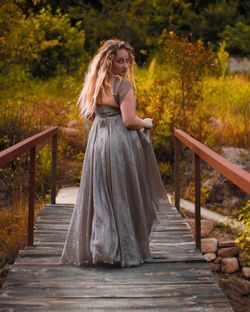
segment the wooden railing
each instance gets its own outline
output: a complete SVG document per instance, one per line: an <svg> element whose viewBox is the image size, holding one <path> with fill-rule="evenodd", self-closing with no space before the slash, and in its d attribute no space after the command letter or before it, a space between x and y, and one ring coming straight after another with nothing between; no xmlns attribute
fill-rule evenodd
<svg viewBox="0 0 250 312"><path fill-rule="evenodd" d="M24 140L0 152L0 167L2 167L14 160L20 155L29 151L30 153L29 183L29 197L28 220L28 246L32 246L34 239L34 209L35 187L35 168L36 150L36 146L40 144L45 142L47 139L52 137L52 162L51 185L51 203L55 205L56 189L56 177L57 155L57 143L58 127L52 127L31 137Z"/></svg>
<svg viewBox="0 0 250 312"><path fill-rule="evenodd" d="M175 153L174 163L175 163L174 169L175 185L175 205L178 210L180 209L180 170L179 166L180 148L180 142L182 143L190 149L195 153L195 237L196 245L200 250L201 244L201 229L200 222L201 218L200 211L200 191L201 187L200 168L200 160L203 160L218 172L228 179L237 186L250 195L250 173L242 169L238 166L232 163L215 152L205 146L201 143L190 136L183 131L179 129L174 129L175 145L174 149Z"/></svg>

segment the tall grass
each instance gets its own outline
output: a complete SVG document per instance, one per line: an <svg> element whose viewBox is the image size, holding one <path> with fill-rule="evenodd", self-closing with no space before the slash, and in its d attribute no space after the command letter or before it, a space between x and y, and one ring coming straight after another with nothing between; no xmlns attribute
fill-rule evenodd
<svg viewBox="0 0 250 312"><path fill-rule="evenodd" d="M217 144L220 145L236 146L250 148L250 82L245 76L228 76L224 78L207 77L204 81L203 88L203 102L201 103L206 111L211 111L213 116L217 122L216 131Z"/></svg>
<svg viewBox="0 0 250 312"><path fill-rule="evenodd" d="M201 95L192 114L192 125L189 126L196 132L204 132L203 143L213 147L224 145L242 147L250 149L250 81L248 77L243 75L223 75L219 77L211 75L206 75L199 84L201 87ZM152 118L158 116L160 108L161 123L169 124L169 117L166 111L170 108L172 104L177 98L176 94L181 93L178 86L171 77L175 75L172 68L161 68L160 64L155 63L155 58L147 68L138 68L136 74L138 86L138 101L142 103L147 109L143 108L141 112L151 114ZM164 86L159 84L164 76L167 82ZM209 116L202 121L202 126L198 125L203 116ZM164 121L164 114L166 117Z"/></svg>

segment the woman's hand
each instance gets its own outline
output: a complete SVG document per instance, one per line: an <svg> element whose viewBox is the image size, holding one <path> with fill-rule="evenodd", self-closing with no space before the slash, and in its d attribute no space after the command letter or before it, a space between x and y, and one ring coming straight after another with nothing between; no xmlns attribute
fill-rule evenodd
<svg viewBox="0 0 250 312"><path fill-rule="evenodd" d="M144 128L152 128L153 126L153 119L149 118L144 118L146 119L143 119L144 124Z"/></svg>

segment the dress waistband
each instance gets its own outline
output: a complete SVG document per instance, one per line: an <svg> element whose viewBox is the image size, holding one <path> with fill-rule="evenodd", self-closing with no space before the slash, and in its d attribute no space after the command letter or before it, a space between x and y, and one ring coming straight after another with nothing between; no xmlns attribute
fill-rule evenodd
<svg viewBox="0 0 250 312"><path fill-rule="evenodd" d="M120 109L121 108L108 105L102 105L98 104L96 105L95 114L97 116L106 117L110 117L114 116L122 114L121 113Z"/></svg>

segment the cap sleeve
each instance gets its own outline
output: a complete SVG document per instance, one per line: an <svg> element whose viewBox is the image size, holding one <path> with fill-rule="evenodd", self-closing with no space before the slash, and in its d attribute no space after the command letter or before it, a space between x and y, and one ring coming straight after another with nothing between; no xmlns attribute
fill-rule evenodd
<svg viewBox="0 0 250 312"><path fill-rule="evenodd" d="M132 88L131 84L128 80L117 78L115 78L113 91L113 95L116 101L120 106L122 102L125 97Z"/></svg>

